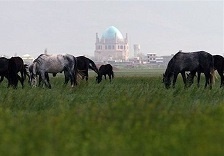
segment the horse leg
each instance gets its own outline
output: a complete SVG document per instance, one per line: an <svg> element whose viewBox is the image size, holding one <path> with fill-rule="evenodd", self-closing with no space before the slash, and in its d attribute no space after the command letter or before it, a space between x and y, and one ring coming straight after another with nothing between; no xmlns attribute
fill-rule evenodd
<svg viewBox="0 0 224 156"><path fill-rule="evenodd" d="M75 73L74 72L70 72L71 86L71 87L75 87L73 86L77 85Z"/></svg>
<svg viewBox="0 0 224 156"><path fill-rule="evenodd" d="M173 88L175 88L175 84L177 79L178 74L174 73L173 80Z"/></svg>
<svg viewBox="0 0 224 156"><path fill-rule="evenodd" d="M220 89L223 85L223 72L219 70L217 70L219 75L220 75L221 80Z"/></svg>
<svg viewBox="0 0 224 156"><path fill-rule="evenodd" d="M223 74L220 75L221 79L221 83L220 87L223 87L224 86L224 82L222 81L224 81L224 77Z"/></svg>
<svg viewBox="0 0 224 156"><path fill-rule="evenodd" d="M21 72L20 70L21 78L19 78L23 89L24 86L25 74L23 69Z"/></svg>
<svg viewBox="0 0 224 156"><path fill-rule="evenodd" d="M105 79L106 81L106 74L104 74Z"/></svg>
<svg viewBox="0 0 224 156"><path fill-rule="evenodd" d="M50 89L51 89L51 85L49 81L45 76L46 73L45 72L41 72L41 77L45 85Z"/></svg>
<svg viewBox="0 0 224 156"><path fill-rule="evenodd" d="M78 73L77 70L74 70L74 72L72 72L74 77L74 85L75 85L79 84L77 82L77 77Z"/></svg>
<svg viewBox="0 0 224 156"><path fill-rule="evenodd" d="M200 84L200 80L201 72L197 72L198 77L197 80L197 85L199 88Z"/></svg>
<svg viewBox="0 0 224 156"><path fill-rule="evenodd" d="M69 75L71 83L71 87L74 87L75 83L75 78L74 74L76 73L72 72L69 72Z"/></svg>
<svg viewBox="0 0 224 156"><path fill-rule="evenodd" d="M86 70L85 73L86 77L86 81L88 81L88 70Z"/></svg>
<svg viewBox="0 0 224 156"><path fill-rule="evenodd" d="M18 81L20 81L22 85L22 89L24 87L23 83L23 79L17 74L16 73L16 77L14 81L14 88L17 89L18 83Z"/></svg>
<svg viewBox="0 0 224 156"><path fill-rule="evenodd" d="M111 74L108 74L110 82L111 82Z"/></svg>
<svg viewBox="0 0 224 156"><path fill-rule="evenodd" d="M205 75L205 79L206 79L205 83L205 87L203 88L207 88L207 85L210 84L210 90L212 86L211 85L210 80L211 82L210 73L206 72L204 73Z"/></svg>
<svg viewBox="0 0 224 156"><path fill-rule="evenodd" d="M49 78L49 74L45 72L45 77L48 83L50 82ZM39 87L41 85L42 81L43 81L41 76L39 76Z"/></svg>
<svg viewBox="0 0 224 156"><path fill-rule="evenodd" d="M0 83L3 81L4 77L5 76L1 76Z"/></svg>
<svg viewBox="0 0 224 156"><path fill-rule="evenodd" d="M185 87L186 88L187 88L186 79L185 71L181 72L182 77Z"/></svg>
<svg viewBox="0 0 224 156"><path fill-rule="evenodd" d="M67 84L69 80L69 72L65 70L64 72L65 80L64 84L67 85Z"/></svg>
<svg viewBox="0 0 224 156"><path fill-rule="evenodd" d="M39 74L38 85L39 86L41 86L42 80L41 74L40 76Z"/></svg>
<svg viewBox="0 0 224 156"><path fill-rule="evenodd" d="M17 74L17 78L20 82L22 86L23 89L24 87L24 79ZM17 82L18 84L18 81ZM17 84L16 83L16 85L17 85Z"/></svg>

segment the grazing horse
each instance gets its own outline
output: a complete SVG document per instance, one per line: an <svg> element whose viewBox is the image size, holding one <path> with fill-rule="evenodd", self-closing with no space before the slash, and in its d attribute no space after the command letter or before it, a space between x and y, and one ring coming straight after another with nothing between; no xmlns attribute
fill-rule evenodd
<svg viewBox="0 0 224 156"><path fill-rule="evenodd" d="M88 81L88 69L92 69L94 71L98 74L99 73L98 69L95 64L92 60L84 56L80 56L76 57L77 59L77 66L78 72L82 75L82 79L84 79L84 77L86 77L86 81Z"/></svg>
<svg viewBox="0 0 224 156"><path fill-rule="evenodd" d="M205 89L209 83L211 89L214 75L214 63L212 55L207 52L203 51L197 51L199 52L194 52L186 53L180 52L176 53L173 57L169 62L166 70L164 75L163 76L163 81L167 89L170 87L171 83L171 77L173 77L173 89L175 86L176 80L179 73L181 73L185 86L186 87L187 87L185 71L190 71L194 73L195 73L199 70L203 70L206 78L205 87Z"/></svg>
<svg viewBox="0 0 224 156"><path fill-rule="evenodd" d="M64 71L65 75L65 84L67 84L70 79L71 83L72 88L73 86L77 84L76 80L77 68L77 59L72 55L67 54L63 55L53 55L41 54L38 58L34 60L33 65L33 69L34 79L32 79L32 82L35 81L35 86L36 84L36 80L37 74L40 74L41 78L46 86L49 88L51 88L51 86L50 82L48 82L46 75L46 73L58 73Z"/></svg>
<svg viewBox="0 0 224 156"><path fill-rule="evenodd" d="M214 69L217 70L218 74L220 75L221 81L220 88L224 86L224 78L223 74L224 70L224 58L220 55L213 55L214 63ZM190 87L193 83L195 74L191 72L188 74L187 75L187 82L189 85ZM200 78L201 73L203 73L203 71L202 70L198 70L197 73L197 85L199 88Z"/></svg>
<svg viewBox="0 0 224 156"><path fill-rule="evenodd" d="M99 84L102 80L102 79L103 74L106 80L106 75L108 75L111 83L111 78L115 78L114 77L113 67L109 64L105 64L107 65L101 65L99 69L99 73L97 77L96 78L96 79Z"/></svg>
<svg viewBox="0 0 224 156"><path fill-rule="evenodd" d="M22 58L20 57L11 57L9 60L9 78L10 84L11 84L16 88L18 83L18 79L21 83L23 89L24 86L24 81L26 77L27 74L26 69L26 65L25 67L24 62ZM20 72L21 77L16 73Z"/></svg>
<svg viewBox="0 0 224 156"><path fill-rule="evenodd" d="M26 66L25 66L23 61L22 58L18 57L12 57L9 59L2 57L0 59L0 75L1 77L0 82L2 82L5 76L7 80L8 78L8 87L10 86L14 86L12 87L17 88L18 83L18 79L21 83L22 87L24 87L24 81L26 77ZM21 75L21 78L18 74L19 71Z"/></svg>

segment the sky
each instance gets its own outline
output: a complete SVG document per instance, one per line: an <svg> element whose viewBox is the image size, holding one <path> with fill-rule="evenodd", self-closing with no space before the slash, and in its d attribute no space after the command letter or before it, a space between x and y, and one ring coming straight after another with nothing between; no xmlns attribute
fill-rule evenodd
<svg viewBox="0 0 224 156"><path fill-rule="evenodd" d="M14 56L15 55L21 56L27 54L36 57L42 53L47 49L48 54L56 54L67 53L76 56L83 55L90 56L94 56L96 37L96 32L101 37L104 31L111 26L115 26L122 34L125 38L126 32L128 35L130 56L133 56L133 44L140 44L140 52L144 54L151 53L155 53L159 56L174 54L180 50L186 52L190 52L202 50L206 51L212 54L224 54L224 1L194 1L192 0L178 1L112 1L108 0L104 1L40 1L33 0L31 1L0 1L0 55Z"/></svg>

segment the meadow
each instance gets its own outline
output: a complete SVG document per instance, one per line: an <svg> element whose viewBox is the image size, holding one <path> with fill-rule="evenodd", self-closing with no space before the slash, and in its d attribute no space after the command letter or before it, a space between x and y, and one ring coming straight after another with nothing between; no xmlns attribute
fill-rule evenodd
<svg viewBox="0 0 224 156"><path fill-rule="evenodd" d="M122 70L115 71L115 77L111 83L104 80L98 85L95 81L95 74L91 72L89 82L79 81L78 87L63 86L64 79L61 75L50 79L52 85L52 89L42 88L30 88L27 83L23 90L19 84L18 89L6 88L7 85L5 79L0 85L0 155L28 155L33 156L37 155L46 156L77 155L81 156L96 155L136 156L137 155L170 155L174 156L187 155L220 156L224 154L224 89L219 89L219 80L217 80L213 89L204 89L202 81L200 89L194 85L190 88L184 89L182 80L179 75L175 89L165 89L162 80L162 73L164 70L149 70Z"/></svg>

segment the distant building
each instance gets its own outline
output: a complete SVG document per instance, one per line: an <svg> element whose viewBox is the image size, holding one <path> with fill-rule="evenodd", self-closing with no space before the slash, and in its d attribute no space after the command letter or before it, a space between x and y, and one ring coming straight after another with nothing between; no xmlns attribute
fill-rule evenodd
<svg viewBox="0 0 224 156"><path fill-rule="evenodd" d="M156 60L157 56L156 53L149 53L146 55L147 59L146 58L147 63L152 64L156 64Z"/></svg>
<svg viewBox="0 0 224 156"><path fill-rule="evenodd" d="M26 54L22 56L22 58L24 62L24 63L29 65L32 64L32 63L34 59L31 55L27 54Z"/></svg>
<svg viewBox="0 0 224 156"><path fill-rule="evenodd" d="M126 37L124 38L120 31L115 27L113 26L108 27L103 33L101 38L98 37L98 33L96 33L96 39L94 55L96 61L103 61L118 60L125 61L128 59L129 53L128 37L126 32Z"/></svg>
<svg viewBox="0 0 224 156"><path fill-rule="evenodd" d="M140 52L140 44L134 44L134 57L137 57Z"/></svg>

